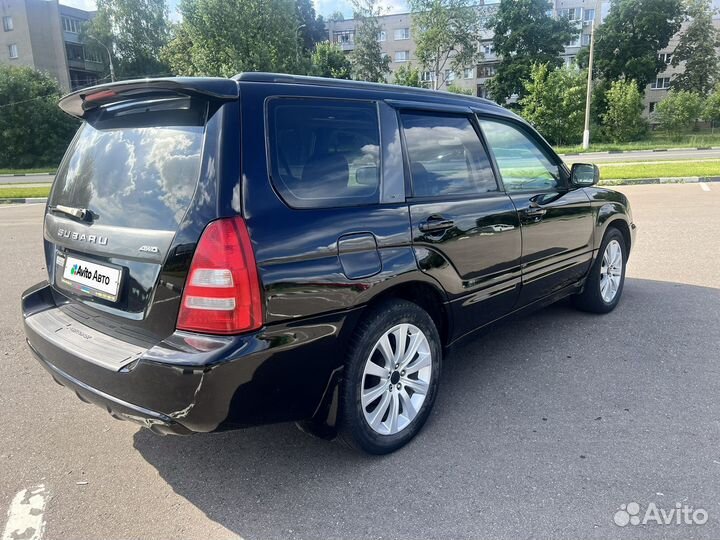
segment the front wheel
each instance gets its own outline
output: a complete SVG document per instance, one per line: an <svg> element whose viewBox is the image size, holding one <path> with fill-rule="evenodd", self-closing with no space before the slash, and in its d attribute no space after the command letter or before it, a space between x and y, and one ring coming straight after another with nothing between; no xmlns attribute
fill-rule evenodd
<svg viewBox="0 0 720 540"><path fill-rule="evenodd" d="M392 300L376 307L358 326L351 344L344 378L341 409L341 436L350 445L373 454L385 454L400 448L416 435L428 417L436 396L440 374L442 349L437 328L428 313L414 303L402 300Z"/></svg>
<svg viewBox="0 0 720 540"><path fill-rule="evenodd" d="M600 247L599 254L588 276L583 292L573 298L575 306L582 310L597 313L607 313L613 310L619 302L623 290L627 257L627 250L624 237L618 229L609 228Z"/></svg>

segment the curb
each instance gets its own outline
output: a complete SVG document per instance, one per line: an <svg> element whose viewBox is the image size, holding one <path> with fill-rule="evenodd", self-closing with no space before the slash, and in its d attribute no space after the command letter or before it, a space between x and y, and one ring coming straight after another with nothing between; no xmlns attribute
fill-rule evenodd
<svg viewBox="0 0 720 540"><path fill-rule="evenodd" d="M33 198L0 198L0 205L5 204L24 204L43 203L47 203L47 198L39 197L35 197Z"/></svg>
<svg viewBox="0 0 720 540"><path fill-rule="evenodd" d="M688 183L711 182L720 182L720 177L685 177L663 178L652 178L630 179L606 179L599 182L600 187L601 186L641 185L648 184L675 184Z"/></svg>
<svg viewBox="0 0 720 540"><path fill-rule="evenodd" d="M37 176L54 176L56 173L56 171L50 171L46 172L29 173L13 174L0 174L0 177L14 177Z"/></svg>
<svg viewBox="0 0 720 540"><path fill-rule="evenodd" d="M700 150L720 150L720 147L715 147L704 146L700 147L685 147L669 148L653 149L631 150L614 150L590 152L578 152L559 154L557 155L562 156L595 155L617 154L628 153L647 153L660 152L677 151Z"/></svg>

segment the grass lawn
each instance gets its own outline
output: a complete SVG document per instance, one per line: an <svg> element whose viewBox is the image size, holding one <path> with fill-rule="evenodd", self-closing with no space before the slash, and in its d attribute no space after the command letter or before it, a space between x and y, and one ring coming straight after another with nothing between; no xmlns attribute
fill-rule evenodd
<svg viewBox="0 0 720 540"><path fill-rule="evenodd" d="M51 168L44 168L22 169L4 169L0 168L0 174L5 174L16 175L36 173L53 174L57 173L55 168L49 167Z"/></svg>
<svg viewBox="0 0 720 540"><path fill-rule="evenodd" d="M50 187L4 187L0 184L0 200L6 198L22 198L43 197L47 197L50 191Z"/></svg>
<svg viewBox="0 0 720 540"><path fill-rule="evenodd" d="M653 132L648 140L617 144L609 143L605 143L591 144L589 150L583 150L581 146L561 146L555 147L556 152L563 154L623 150L623 151L680 148L714 147L720 145L720 129L716 134L706 133L699 133L689 134L679 141L672 140L667 134L660 132Z"/></svg>
<svg viewBox="0 0 720 540"><path fill-rule="evenodd" d="M693 177L720 176L720 160L694 161L689 160L685 162L659 163L621 163L599 164L602 179L628 179L670 177Z"/></svg>

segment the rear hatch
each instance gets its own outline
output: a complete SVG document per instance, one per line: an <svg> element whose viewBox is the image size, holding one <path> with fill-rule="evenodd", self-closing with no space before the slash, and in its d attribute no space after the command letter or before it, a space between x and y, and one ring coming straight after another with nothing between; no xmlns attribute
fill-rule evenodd
<svg viewBox="0 0 720 540"><path fill-rule="evenodd" d="M48 202L44 225L49 278L63 310L73 318L102 332L139 344L150 345L172 333L176 322L180 296L195 244L204 224L192 223L192 208L198 204L196 198L216 193L213 189L198 189L208 178L207 163L215 162L207 153L209 135L208 123L224 102L238 97L235 82L223 80L224 94L219 96L198 90L197 84L183 86L176 79L108 85L68 96L61 103L62 109L85 120L70 146L56 176Z"/></svg>

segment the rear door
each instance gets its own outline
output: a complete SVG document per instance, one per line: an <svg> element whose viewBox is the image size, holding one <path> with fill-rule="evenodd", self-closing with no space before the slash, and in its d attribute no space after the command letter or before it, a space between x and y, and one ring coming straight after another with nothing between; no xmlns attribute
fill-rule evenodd
<svg viewBox="0 0 720 540"><path fill-rule="evenodd" d="M592 259L593 233L593 218L589 199L583 190L569 190L563 164L527 126L512 120L480 116L479 120L483 133L494 158L505 188L517 208L522 226L522 247L523 285L518 305L525 305L555 292L580 280L588 270Z"/></svg>
<svg viewBox="0 0 720 540"><path fill-rule="evenodd" d="M198 204L194 203L201 175L208 120L218 111L206 100L166 92L161 95L137 99L127 98L106 104L89 114L70 147L56 177L48 203L44 224L49 277L63 309L73 317L98 330L132 341L149 344L172 333L176 320L180 293L198 235L209 218L186 220L188 213L197 218ZM206 201L207 215L211 217L216 208L215 201ZM213 198L215 193L205 188L205 199Z"/></svg>
<svg viewBox="0 0 720 540"><path fill-rule="evenodd" d="M409 200L414 248L421 269L434 276L451 296L457 334L461 335L510 312L516 302L520 283L521 236L517 213L510 198L499 188L486 150L479 136L475 120L470 111L458 111L430 106L406 106L399 110L412 196Z"/></svg>

